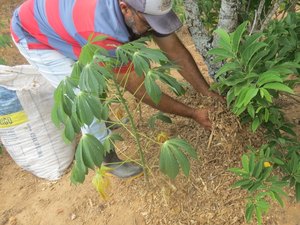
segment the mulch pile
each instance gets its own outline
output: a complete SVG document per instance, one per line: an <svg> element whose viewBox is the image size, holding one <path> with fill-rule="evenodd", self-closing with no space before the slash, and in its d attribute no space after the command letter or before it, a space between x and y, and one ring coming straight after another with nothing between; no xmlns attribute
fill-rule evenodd
<svg viewBox="0 0 300 225"><path fill-rule="evenodd" d="M252 133L249 128L249 125L241 125L235 116L221 103L211 98L201 96L189 89L185 96L179 98L179 100L191 106L198 107L209 107L211 111L210 117L213 123L213 128L212 132L206 131L194 121L179 117L172 116L172 125L157 121L157 128L154 130L150 130L146 120L149 115L143 115L143 119L139 121L139 130L149 137L155 138L160 131L166 132L171 136L176 136L187 140L197 151L200 160L191 160L191 169L190 176L186 178L182 173L174 180L171 180L159 172L159 145L154 145L149 143L148 139L143 139L143 144L146 157L150 171L148 183L138 181L130 183L130 188L141 202L140 213L145 219L146 224L215 224L245 224L244 213L247 193L238 189L231 189L230 186L237 180L236 176L228 171L228 168L236 167L240 167L242 154L247 151L247 145L258 147L264 142L262 132ZM273 207L268 215L264 217L264 224L277 224L275 211L282 210L272 203ZM125 135L126 143L130 139ZM151 111L147 108L147 112Z"/></svg>

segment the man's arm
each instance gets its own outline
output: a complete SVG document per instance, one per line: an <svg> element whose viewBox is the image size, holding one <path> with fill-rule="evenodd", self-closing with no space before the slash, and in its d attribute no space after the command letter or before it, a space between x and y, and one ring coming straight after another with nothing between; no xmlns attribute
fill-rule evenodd
<svg viewBox="0 0 300 225"><path fill-rule="evenodd" d="M209 86L208 84L199 70L195 61L189 51L185 47L179 39L175 33L166 36L160 37L153 35L154 40L158 45L162 51L166 53L169 59L181 67L179 71L182 76L192 85L194 89L203 95L209 96L216 97L223 100L221 96L209 90Z"/></svg>

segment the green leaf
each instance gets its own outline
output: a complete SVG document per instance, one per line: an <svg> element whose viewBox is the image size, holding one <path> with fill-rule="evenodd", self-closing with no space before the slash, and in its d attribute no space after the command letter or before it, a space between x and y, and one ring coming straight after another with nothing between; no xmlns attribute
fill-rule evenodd
<svg viewBox="0 0 300 225"><path fill-rule="evenodd" d="M235 98L234 90L232 87L227 93L227 98L226 96L227 103L227 107L229 107L231 103Z"/></svg>
<svg viewBox="0 0 300 225"><path fill-rule="evenodd" d="M253 87L250 87L247 91L245 95L244 101L241 103L245 106L247 106L252 99L257 95L258 91L258 89Z"/></svg>
<svg viewBox="0 0 300 225"><path fill-rule="evenodd" d="M107 104L104 104L102 109L101 112L101 117L103 120L107 120L109 116L109 108Z"/></svg>
<svg viewBox="0 0 300 225"><path fill-rule="evenodd" d="M252 193L256 191L258 189L264 187L264 184L263 186L262 181L258 181L254 182L254 184L247 190L251 193Z"/></svg>
<svg viewBox="0 0 300 225"><path fill-rule="evenodd" d="M63 95L64 83L62 82L61 81L56 89L55 88L54 95L54 99L55 103L60 104L58 105L62 104Z"/></svg>
<svg viewBox="0 0 300 225"><path fill-rule="evenodd" d="M197 154L195 150L189 143L182 139L176 138L172 139L171 139L165 142L166 143L174 145L180 148L190 155L192 158L196 159L198 158Z"/></svg>
<svg viewBox="0 0 300 225"><path fill-rule="evenodd" d="M231 52L232 50L231 42L229 34L223 29L219 28L214 31L218 36L217 40L218 38L218 47L224 48L225 49Z"/></svg>
<svg viewBox="0 0 300 225"><path fill-rule="evenodd" d="M98 93L99 87L98 81L96 77L94 76L96 75L93 70L93 65L91 64L87 64L83 69L80 77L79 84L80 90L92 93Z"/></svg>
<svg viewBox="0 0 300 225"><path fill-rule="evenodd" d="M264 169L260 179L263 180L267 179L270 175L273 170L273 167L269 167Z"/></svg>
<svg viewBox="0 0 300 225"><path fill-rule="evenodd" d="M190 171L190 165L189 161L185 155L185 154L182 153L179 149L173 148L173 153L179 164L182 169L185 176L188 176Z"/></svg>
<svg viewBox="0 0 300 225"><path fill-rule="evenodd" d="M249 173L242 169L238 168L230 168L228 169L231 173L232 172L240 176L246 175L244 176L249 176Z"/></svg>
<svg viewBox="0 0 300 225"><path fill-rule="evenodd" d="M148 124L150 127L150 128L154 129L156 120L160 120L166 123L172 123L172 120L170 119L171 118L165 115L161 112L159 112L151 116L148 120Z"/></svg>
<svg viewBox="0 0 300 225"><path fill-rule="evenodd" d="M80 123L78 118L77 115L76 110L75 110L72 115L71 119L72 125L74 129L75 134L76 133L80 133L81 132L81 128L82 124ZM73 106L76 107L75 103Z"/></svg>
<svg viewBox="0 0 300 225"><path fill-rule="evenodd" d="M70 98L67 94L64 94L62 108L63 106L63 110L68 117L72 116L71 115L72 110L72 106L74 103L75 102L71 99Z"/></svg>
<svg viewBox="0 0 300 225"><path fill-rule="evenodd" d="M268 102L272 103L272 100L273 96L268 92L269 91L263 88L258 89L260 90L260 94L262 98L265 98Z"/></svg>
<svg viewBox="0 0 300 225"><path fill-rule="evenodd" d="M99 119L99 120L103 119L101 117L101 113L102 107L100 106L102 106L100 101L97 97L92 95L88 95L86 99L86 101L94 116L95 117Z"/></svg>
<svg viewBox="0 0 300 225"><path fill-rule="evenodd" d="M82 47L81 52L79 58L79 62L80 64L85 65L89 63L93 60L93 57L98 48L94 45L91 44L87 44Z"/></svg>
<svg viewBox="0 0 300 225"><path fill-rule="evenodd" d="M253 105L251 104L249 104L247 108L248 114L250 115L253 120L255 116L255 111Z"/></svg>
<svg viewBox="0 0 300 225"><path fill-rule="evenodd" d="M102 144L97 138L92 135L88 134L84 134L84 148L85 146L84 152L89 151L90 156L84 155L84 158L89 157L93 162L96 167L100 167L103 161L104 153L104 148Z"/></svg>
<svg viewBox="0 0 300 225"><path fill-rule="evenodd" d="M252 203L251 204L247 204L246 210L245 214L246 220L248 223L251 221L252 217L255 207Z"/></svg>
<svg viewBox="0 0 300 225"><path fill-rule="evenodd" d="M167 166L168 166L165 159L167 157L166 150L163 149L163 145L162 145L160 153L159 161L159 165L160 171L164 173L165 174L167 174Z"/></svg>
<svg viewBox="0 0 300 225"><path fill-rule="evenodd" d="M239 116L246 110L246 106L243 106L239 108L235 107L233 112L238 116Z"/></svg>
<svg viewBox="0 0 300 225"><path fill-rule="evenodd" d="M224 63L226 64L222 66L218 71L215 76L215 78L217 78L221 75L229 71L240 69L240 65L236 62L232 62L230 63Z"/></svg>
<svg viewBox="0 0 300 225"><path fill-rule="evenodd" d="M107 36L103 35L95 35L94 33L90 35L88 40L89 40L90 43L94 43L99 41L103 41L103 40L107 39Z"/></svg>
<svg viewBox="0 0 300 225"><path fill-rule="evenodd" d="M135 52L133 55L132 61L134 65L135 70L138 75L141 76L145 73L149 73L148 72L150 69L150 65L149 61L148 61L143 57L141 56L140 52Z"/></svg>
<svg viewBox="0 0 300 225"><path fill-rule="evenodd" d="M246 51L245 50L246 48L256 42L258 42L256 41L264 35L261 33L256 33L249 36L246 36L246 39L244 43L242 43L244 44L240 46L241 50L240 52Z"/></svg>
<svg viewBox="0 0 300 225"><path fill-rule="evenodd" d="M286 126L281 126L279 129L286 132L287 133L291 135L296 137L298 135L290 128L292 127Z"/></svg>
<svg viewBox="0 0 300 225"><path fill-rule="evenodd" d="M297 202L300 202L300 184L298 181L295 185L296 197Z"/></svg>
<svg viewBox="0 0 300 225"><path fill-rule="evenodd" d="M234 32L232 38L232 44L233 52L236 53L238 52L239 47L243 33L246 31L246 28L248 24L248 21L245 22L238 26L236 30Z"/></svg>
<svg viewBox="0 0 300 225"><path fill-rule="evenodd" d="M265 199L261 199L256 203L258 204L256 204L258 208L260 208L262 212L267 212L267 211L269 208L269 203L264 200Z"/></svg>
<svg viewBox="0 0 300 225"><path fill-rule="evenodd" d="M233 53L228 51L228 50L221 48L214 48L209 51L208 52L209 55L213 55L220 56L226 58L234 58L236 57Z"/></svg>
<svg viewBox="0 0 300 225"><path fill-rule="evenodd" d="M267 83L271 83L276 82L282 83L283 81L278 72L270 71L269 71L262 73L259 77L259 78L257 82L258 86L261 86Z"/></svg>
<svg viewBox="0 0 300 225"><path fill-rule="evenodd" d="M86 167L91 169L93 170L95 169L95 165L93 156L100 157L101 155L94 154L96 150L91 147L91 144L86 141L83 141L82 145L83 147L83 160Z"/></svg>
<svg viewBox="0 0 300 225"><path fill-rule="evenodd" d="M147 46L140 49L139 54L145 58L146 58L152 61L153 62L159 63L164 62L168 62L168 59L164 53L158 49L156 49L148 48Z"/></svg>
<svg viewBox="0 0 300 225"><path fill-rule="evenodd" d="M252 132L255 132L260 125L261 122L260 121L258 117L256 117L253 121L251 126Z"/></svg>
<svg viewBox="0 0 300 225"><path fill-rule="evenodd" d="M74 63L73 66L71 76L70 76L73 81L75 82L76 86L79 84L80 75L82 70L82 68L79 62L80 61L78 61Z"/></svg>
<svg viewBox="0 0 300 225"><path fill-rule="evenodd" d="M68 76L65 80L65 85L64 89L65 93L68 97L69 98L73 101L76 96L74 90L75 89L77 88L77 84L70 78Z"/></svg>
<svg viewBox="0 0 300 225"><path fill-rule="evenodd" d="M255 156L252 152L250 155L249 164L249 168L250 176L252 176L255 166Z"/></svg>
<svg viewBox="0 0 300 225"><path fill-rule="evenodd" d="M64 133L65 137L71 142L73 141L75 137L75 133L74 130L73 125L70 118L68 116L66 119Z"/></svg>
<svg viewBox="0 0 300 225"><path fill-rule="evenodd" d="M160 101L160 100L162 93L159 87L156 83L155 81L156 79L157 78L152 75L154 74L150 72L146 75L144 84L146 89L147 93L155 104L157 105Z"/></svg>
<svg viewBox="0 0 300 225"><path fill-rule="evenodd" d="M111 140L108 139L110 138L106 138L104 142L102 143L103 145L104 150L105 154L110 153L113 148L111 141Z"/></svg>
<svg viewBox="0 0 300 225"><path fill-rule="evenodd" d="M269 52L265 59L263 60L267 61L270 60L274 60L274 55L275 57L278 52L279 46L280 45L276 42L278 41L272 41L274 42L269 42L269 48L268 46Z"/></svg>
<svg viewBox="0 0 300 225"><path fill-rule="evenodd" d="M259 207L255 207L257 220L258 224L261 225L262 223L262 212L260 208Z"/></svg>
<svg viewBox="0 0 300 225"><path fill-rule="evenodd" d="M51 119L55 126L58 128L60 124L60 121L58 115L58 108L59 106L55 103L52 108L51 113Z"/></svg>
<svg viewBox="0 0 300 225"><path fill-rule="evenodd" d="M86 95L81 93L80 95L79 93L77 104L77 109L79 112L80 117L81 121L87 125L90 125L94 119L94 116L86 100Z"/></svg>
<svg viewBox="0 0 300 225"><path fill-rule="evenodd" d="M242 157L242 165L244 170L249 173L249 157L248 156L244 154Z"/></svg>
<svg viewBox="0 0 300 225"><path fill-rule="evenodd" d="M161 81L169 86L174 93L178 96L180 96L184 94L185 93L185 89L183 87L176 79L172 77L167 74L159 72L156 73Z"/></svg>
<svg viewBox="0 0 300 225"><path fill-rule="evenodd" d="M109 137L113 142L118 141L124 141L124 140L120 134L116 133L112 133L112 135L111 133Z"/></svg>
<svg viewBox="0 0 300 225"><path fill-rule="evenodd" d="M284 203L280 196L277 192L273 191L272 190L272 195L273 193L274 197L281 206L284 207Z"/></svg>
<svg viewBox="0 0 300 225"><path fill-rule="evenodd" d="M198 158L197 157L195 150L185 141L181 139L169 139L162 144L160 155L160 170L171 178L174 179L177 175L179 171L179 165L180 165L182 169L184 174L187 176L189 173L190 169L190 165L188 160L186 156L182 151L184 151L194 158Z"/></svg>
<svg viewBox="0 0 300 225"><path fill-rule="evenodd" d="M259 52L254 56L253 57L250 61L248 65L248 71L251 72L253 71L255 67L258 63L263 62L262 58L263 59L267 54L268 56L269 51L266 49L263 51Z"/></svg>
<svg viewBox="0 0 300 225"><path fill-rule="evenodd" d="M294 91L286 85L285 85L281 83L268 83L264 85L263 88L268 89L272 89L278 91L282 91L292 94L294 93Z"/></svg>
<svg viewBox="0 0 300 225"><path fill-rule="evenodd" d="M78 172L82 173L80 174L84 173L82 174L87 174L88 171L85 165L83 158L83 146L82 139L81 139L76 149L75 156L76 168L77 166Z"/></svg>
<svg viewBox="0 0 300 225"><path fill-rule="evenodd" d="M266 108L265 107L265 111L264 118L265 122L268 122L269 120L269 116L270 114L268 109Z"/></svg>
<svg viewBox="0 0 300 225"><path fill-rule="evenodd" d="M296 69L299 69L300 68L300 64L299 63L291 62L284 62L284 63L277 65L275 65L275 66L271 68L271 70L276 71L281 74L284 75L288 75L294 73L295 68Z"/></svg>
<svg viewBox="0 0 300 225"><path fill-rule="evenodd" d="M239 94L235 103L235 107L240 108L245 105L243 104L245 99L245 97L249 89L249 87L244 85L241 89L240 93Z"/></svg>
<svg viewBox="0 0 300 225"><path fill-rule="evenodd" d="M169 148L165 146L166 141L162 146L162 148L160 154L160 170L167 175L172 179L174 179L177 175L179 172L179 166L177 161Z"/></svg>
<svg viewBox="0 0 300 225"><path fill-rule="evenodd" d="M68 117L68 115L64 112L63 105L58 105L57 112L58 119L59 119L61 123L65 124L65 122Z"/></svg>
<svg viewBox="0 0 300 225"><path fill-rule="evenodd" d="M88 134L86 134L82 137L81 142L82 140L83 155L83 159L84 163L86 166L87 167L94 170L96 167L100 167L102 162L103 162L104 153L104 149L103 146L99 140L92 135Z"/></svg>
<svg viewBox="0 0 300 225"><path fill-rule="evenodd" d="M80 170L77 166L76 162L73 166L71 174L71 183L75 184L82 183L83 183L85 179L85 175L84 171Z"/></svg>
<svg viewBox="0 0 300 225"><path fill-rule="evenodd" d="M89 71L86 77L85 77L88 90L88 92L93 93L101 93L99 94L103 93L99 91L101 85L99 85L98 80L96 77L101 78L101 76L96 76L99 74L95 74L92 68L87 69L89 70ZM82 77L84 72L84 70L82 73ZM101 81L104 80L103 78Z"/></svg>
<svg viewBox="0 0 300 225"><path fill-rule="evenodd" d="M172 122L171 118L167 116L162 113L160 113L157 115L157 119L162 121L166 123L172 123Z"/></svg>
<svg viewBox="0 0 300 225"><path fill-rule="evenodd" d="M273 157L272 160L273 162L279 165L285 165L285 164L282 160L275 157Z"/></svg>
<svg viewBox="0 0 300 225"><path fill-rule="evenodd" d="M253 172L253 176L256 178L258 178L260 176L263 169L263 161L261 160L258 162L257 162Z"/></svg>
<svg viewBox="0 0 300 225"><path fill-rule="evenodd" d="M11 38L10 35L5 34L1 33L0 36L0 47L3 47L10 46L11 42ZM3 23L1 22L0 27L2 30L2 27Z"/></svg>
<svg viewBox="0 0 300 225"><path fill-rule="evenodd" d="M112 79L113 74L114 73L107 68L108 67L103 67L95 65L91 68L93 68L93 70L97 70L97 72L98 76L96 77L98 80L98 81L100 88L99 90L101 95L101 92L102 94L101 87L104 91L106 88L106 79Z"/></svg>
<svg viewBox="0 0 300 225"><path fill-rule="evenodd" d="M250 45L242 52L241 57L244 65L248 65L248 64L251 59L258 51L264 47L268 46L267 45L266 43L260 42L256 42L258 43L254 43Z"/></svg>
<svg viewBox="0 0 300 225"><path fill-rule="evenodd" d="M252 183L252 181L248 179L243 179L241 180L240 180L236 182L232 185L231 184L231 188L235 188L240 187L246 185L248 185Z"/></svg>
<svg viewBox="0 0 300 225"><path fill-rule="evenodd" d="M243 82L237 85L233 85L233 87L232 87L234 90L234 95L240 97L240 93L246 88L244 87L248 85L247 82Z"/></svg>

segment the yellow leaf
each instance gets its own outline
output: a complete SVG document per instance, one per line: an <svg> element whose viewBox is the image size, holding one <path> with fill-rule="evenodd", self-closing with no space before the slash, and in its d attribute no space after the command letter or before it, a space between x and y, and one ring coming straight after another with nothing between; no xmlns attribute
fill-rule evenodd
<svg viewBox="0 0 300 225"><path fill-rule="evenodd" d="M119 107L118 107L115 112L115 115L118 120L121 120L124 116L125 113L123 109Z"/></svg>
<svg viewBox="0 0 300 225"><path fill-rule="evenodd" d="M157 140L159 143L163 143L168 140L169 140L169 135L165 132L160 132L157 136Z"/></svg>
<svg viewBox="0 0 300 225"><path fill-rule="evenodd" d="M112 169L109 168L104 166L102 166L96 170L96 174L93 178L92 182L99 194L102 199L107 200L108 196L108 191L110 190L111 186L108 171Z"/></svg>

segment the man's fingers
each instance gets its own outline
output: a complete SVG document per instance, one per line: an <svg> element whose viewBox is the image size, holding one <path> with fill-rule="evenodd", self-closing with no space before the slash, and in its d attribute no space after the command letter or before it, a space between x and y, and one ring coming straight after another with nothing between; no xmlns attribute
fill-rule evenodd
<svg viewBox="0 0 300 225"><path fill-rule="evenodd" d="M213 129L212 128L212 124L210 120L209 121L208 110L206 109L200 109L196 110L195 114L195 118L194 118L196 122L197 122L206 129L209 130Z"/></svg>

